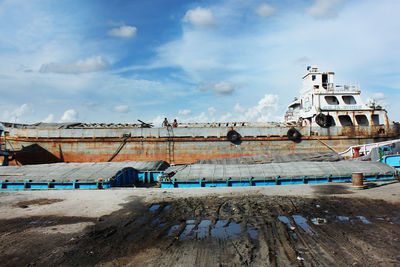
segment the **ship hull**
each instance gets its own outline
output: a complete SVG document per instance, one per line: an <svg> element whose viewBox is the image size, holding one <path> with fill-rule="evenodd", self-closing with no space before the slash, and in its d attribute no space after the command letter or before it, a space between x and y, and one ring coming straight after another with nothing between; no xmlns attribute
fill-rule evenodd
<svg viewBox="0 0 400 267"><path fill-rule="evenodd" d="M15 129L6 136L6 144L16 151L15 159L22 164L34 164L60 162L90 162L121 161L146 161L163 160L172 164L186 164L195 162L195 160L270 154L302 153L332 151L339 152L345 151L350 146L366 144L394 139L399 137L398 127L332 127L328 129L307 127L296 127L301 134L301 139L294 141L288 138L289 127L238 127L216 128L177 128L172 130L163 128L141 129L108 129L104 130L84 129L42 131L30 129ZM233 142L228 139L227 133L232 130L240 134L240 139Z"/></svg>

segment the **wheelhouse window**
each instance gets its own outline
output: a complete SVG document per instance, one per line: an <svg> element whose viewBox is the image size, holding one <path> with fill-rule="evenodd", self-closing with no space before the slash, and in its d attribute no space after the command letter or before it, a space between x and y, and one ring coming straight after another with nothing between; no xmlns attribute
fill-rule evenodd
<svg viewBox="0 0 400 267"><path fill-rule="evenodd" d="M356 116L356 121L358 125L363 126L368 126L369 124L369 122L366 115L356 115L355 118Z"/></svg>
<svg viewBox="0 0 400 267"><path fill-rule="evenodd" d="M333 105L339 105L339 102L337 98L335 97L337 96L325 96L325 99L328 104Z"/></svg>
<svg viewBox="0 0 400 267"><path fill-rule="evenodd" d="M352 126L353 124L353 123L349 115L340 115L338 116L340 124L343 126Z"/></svg>
<svg viewBox="0 0 400 267"><path fill-rule="evenodd" d="M345 104L356 104L356 101L354 97L352 96L342 96L342 98Z"/></svg>
<svg viewBox="0 0 400 267"><path fill-rule="evenodd" d="M312 75L312 81L316 80L316 75Z"/></svg>
<svg viewBox="0 0 400 267"><path fill-rule="evenodd" d="M379 115L378 114L374 114L373 116L372 114L372 120L374 125L379 125L380 124Z"/></svg>
<svg viewBox="0 0 400 267"><path fill-rule="evenodd" d="M295 110L300 109L300 103L297 103L292 105L291 104L290 109Z"/></svg>
<svg viewBox="0 0 400 267"><path fill-rule="evenodd" d="M328 77L328 75L326 74L322 74L322 86L326 89L327 89Z"/></svg>

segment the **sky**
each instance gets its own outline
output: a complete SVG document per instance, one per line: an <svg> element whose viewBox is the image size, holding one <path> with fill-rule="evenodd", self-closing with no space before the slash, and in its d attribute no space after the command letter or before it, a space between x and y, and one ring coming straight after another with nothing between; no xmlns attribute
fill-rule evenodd
<svg viewBox="0 0 400 267"><path fill-rule="evenodd" d="M390 120L400 121L400 15L400 0L274 0L268 1L220 0L150 0L136 1L114 0L48 0L0 0L0 102L3 111L0 115L0 121L27 123L46 122L76 122L137 123L138 119L160 125L165 116L171 121L176 118L180 122L251 121L262 122L281 121L289 103L301 93L302 79L308 65L318 66L321 71L335 71L337 83L359 82L364 101L374 99L388 110Z"/></svg>

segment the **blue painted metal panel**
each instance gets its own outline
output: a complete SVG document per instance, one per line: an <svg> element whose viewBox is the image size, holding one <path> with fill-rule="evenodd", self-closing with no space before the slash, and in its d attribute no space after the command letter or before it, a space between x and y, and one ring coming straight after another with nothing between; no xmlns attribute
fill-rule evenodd
<svg viewBox="0 0 400 267"><path fill-rule="evenodd" d="M150 172L152 177L151 178L151 182L155 182L157 181L159 176L163 174L163 172Z"/></svg>
<svg viewBox="0 0 400 267"><path fill-rule="evenodd" d="M305 177L283 178L277 177L274 179L254 179L250 178L246 180L232 180L228 178L224 181L225 180L215 181L208 181L205 179L201 179L198 181L177 181L173 179L172 181L167 181L165 180L161 182L161 188L172 188L195 187L232 187L255 186L287 185L302 184L312 184L332 182L352 182L352 176L334 176L328 175L324 177ZM398 179L397 173L393 172L392 174L378 174L370 176L365 176L363 181L390 181Z"/></svg>
<svg viewBox="0 0 400 267"><path fill-rule="evenodd" d="M139 172L138 175L138 179L140 182L144 182L146 177L146 173L144 172Z"/></svg>
<svg viewBox="0 0 400 267"><path fill-rule="evenodd" d="M385 156L382 158L382 162L397 169L400 169L400 155L388 155L390 156Z"/></svg>
<svg viewBox="0 0 400 267"><path fill-rule="evenodd" d="M138 179L139 182L144 183L153 183L157 182L158 176L159 176L164 173L160 171L147 171L143 172L139 172L137 173Z"/></svg>
<svg viewBox="0 0 400 267"><path fill-rule="evenodd" d="M24 184L22 183L11 183L7 184L7 183L1 188L10 189L24 189Z"/></svg>
<svg viewBox="0 0 400 267"><path fill-rule="evenodd" d="M61 182L36 182L27 181L23 182L1 182L1 190L37 190L60 189L92 189L111 188L112 184L109 181L105 183L104 182L100 183L96 182L75 182L77 181L60 183Z"/></svg>
<svg viewBox="0 0 400 267"><path fill-rule="evenodd" d="M115 187L120 187L136 185L140 182L145 183L153 183L157 181L158 176L164 173L160 171L154 172L139 172L133 169L125 169L118 173L115 178L89 182L80 182L76 180L71 180L64 182L57 182L53 181L45 182L38 182L27 180L23 182L9 182L0 180L0 190L26 190L69 189L105 189Z"/></svg>
<svg viewBox="0 0 400 267"><path fill-rule="evenodd" d="M116 175L116 176L113 182L113 187L117 187L128 186L136 184L140 181L139 175L137 170L129 169L125 169Z"/></svg>
<svg viewBox="0 0 400 267"><path fill-rule="evenodd" d="M48 189L48 184L46 183L30 183L28 186L29 189Z"/></svg>

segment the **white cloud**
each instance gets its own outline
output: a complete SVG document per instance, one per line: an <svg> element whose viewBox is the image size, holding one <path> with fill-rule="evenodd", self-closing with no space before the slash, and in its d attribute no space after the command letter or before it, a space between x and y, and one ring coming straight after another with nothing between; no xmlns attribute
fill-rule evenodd
<svg viewBox="0 0 400 267"><path fill-rule="evenodd" d="M279 101L279 97L278 95L266 94L265 94L263 98L258 102L257 109L260 111L264 109L265 108L277 108L278 106Z"/></svg>
<svg viewBox="0 0 400 267"><path fill-rule="evenodd" d="M68 63L53 63L43 64L40 69L40 72L45 73L54 72L54 73L77 74L82 73L95 72L103 70L108 69L109 65L106 61L103 60L101 56L95 56L83 60L79 60L74 62Z"/></svg>
<svg viewBox="0 0 400 267"><path fill-rule="evenodd" d="M70 110L66 110L62 116L60 120L60 122L76 122L78 117L78 113L73 109L68 109Z"/></svg>
<svg viewBox="0 0 400 267"><path fill-rule="evenodd" d="M382 92L373 93L371 97L367 99L367 103L370 104L374 103L372 104L378 105L382 107L386 107L390 105L389 104L386 100L387 97Z"/></svg>
<svg viewBox="0 0 400 267"><path fill-rule="evenodd" d="M374 98L378 100L384 99L385 97L384 93L380 92L376 92L378 93L375 93L371 96Z"/></svg>
<svg viewBox="0 0 400 267"><path fill-rule="evenodd" d="M185 109L183 110L179 110L178 114L184 116L186 116L192 114L192 111L189 109Z"/></svg>
<svg viewBox="0 0 400 267"><path fill-rule="evenodd" d="M183 19L184 22L188 22L196 26L207 28L215 26L217 22L211 10L199 7L196 8L191 10L187 11Z"/></svg>
<svg viewBox="0 0 400 267"><path fill-rule="evenodd" d="M221 120L221 118L216 118L218 117L214 115L217 113L217 109L213 107L208 107L207 110L196 113L199 115L194 115L190 117L181 118L180 120L183 122L200 122L204 123L215 122L220 122Z"/></svg>
<svg viewBox="0 0 400 267"><path fill-rule="evenodd" d="M163 122L166 117L165 115L159 115L157 116L151 120L151 123L153 123L154 127L162 127Z"/></svg>
<svg viewBox="0 0 400 267"><path fill-rule="evenodd" d="M248 108L242 107L238 102L233 108L233 110L229 110L222 114L223 115L214 116L217 111L214 107L210 107L205 111L200 112L200 114L183 120L181 121L188 122L272 122L270 121L277 122L281 121L281 116L276 116L276 111L279 110L279 96L274 94L265 94L263 98L258 101L257 105ZM158 120L159 125L162 121L163 116L159 116L157 122Z"/></svg>
<svg viewBox="0 0 400 267"><path fill-rule="evenodd" d="M243 113L245 112L245 108L244 108L238 103L236 103L234 107L234 111L239 113Z"/></svg>
<svg viewBox="0 0 400 267"><path fill-rule="evenodd" d="M137 28L134 26L129 26L123 25L118 28L114 28L108 31L108 34L112 36L123 38L131 38L135 37L137 32Z"/></svg>
<svg viewBox="0 0 400 267"><path fill-rule="evenodd" d="M337 17L340 6L340 4L344 1L342 0L316 0L313 6L309 7L306 11L307 13L316 18L321 19L327 19Z"/></svg>
<svg viewBox="0 0 400 267"><path fill-rule="evenodd" d="M227 122L232 121L235 116L231 115L233 114L229 112L221 116L220 121L223 122Z"/></svg>
<svg viewBox="0 0 400 267"><path fill-rule="evenodd" d="M197 88L202 91L211 91L215 93L213 94L220 95L231 95L237 87L236 85L230 82L222 81L218 82L207 82L209 83L203 82L198 84Z"/></svg>
<svg viewBox="0 0 400 267"><path fill-rule="evenodd" d="M217 110L213 107L209 107L207 110L210 115L213 116L216 112Z"/></svg>
<svg viewBox="0 0 400 267"><path fill-rule="evenodd" d="M42 121L45 123L50 123L55 121L55 119L54 114L50 114Z"/></svg>
<svg viewBox="0 0 400 267"><path fill-rule="evenodd" d="M16 122L20 122L25 120L25 117L30 115L33 113L33 109L27 104L22 104L22 105L18 107L11 111L5 110L2 117L3 117L5 121Z"/></svg>
<svg viewBox="0 0 400 267"><path fill-rule="evenodd" d="M193 122L211 122L215 121L214 119L209 117L210 116L207 116L206 112L201 112L199 115L189 118L188 121Z"/></svg>
<svg viewBox="0 0 400 267"><path fill-rule="evenodd" d="M121 113L128 113L129 111L129 106L127 105L118 105L114 107L113 110L114 112Z"/></svg>
<svg viewBox="0 0 400 267"><path fill-rule="evenodd" d="M31 112L31 109L28 104L24 104L22 105L15 110L14 111L13 113L18 117L20 117L27 114Z"/></svg>
<svg viewBox="0 0 400 267"><path fill-rule="evenodd" d="M266 18L271 16L275 13L276 9L270 5L266 3L261 3L255 10L255 12L261 17L262 17Z"/></svg>
<svg viewBox="0 0 400 267"><path fill-rule="evenodd" d="M255 122L253 121L260 122L277 121L279 120L275 113L279 107L279 96L274 94L265 94L263 98L259 100L257 105L249 108L243 108L238 102L234 107L234 112L233 114L230 112L222 116L224 120L242 121Z"/></svg>

